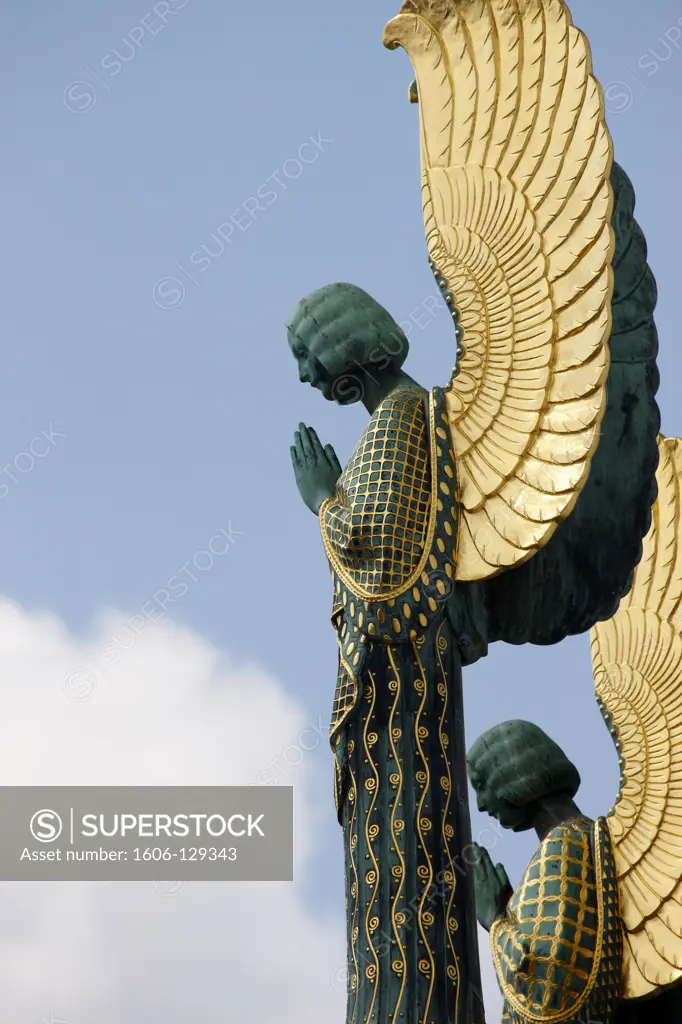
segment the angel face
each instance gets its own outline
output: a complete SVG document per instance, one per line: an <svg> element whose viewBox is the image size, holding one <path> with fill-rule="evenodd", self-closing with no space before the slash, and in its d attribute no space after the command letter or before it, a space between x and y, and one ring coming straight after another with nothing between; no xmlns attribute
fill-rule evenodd
<svg viewBox="0 0 682 1024"><path fill-rule="evenodd" d="M362 400L372 385L380 388L381 382L395 376L407 357L409 346L406 335L386 310L363 290L350 284L338 283L324 287L300 301L288 321L288 343L298 365L300 380L319 390L327 400L332 400L341 405L349 405Z"/></svg>
<svg viewBox="0 0 682 1024"><path fill-rule="evenodd" d="M335 377L329 371L318 354L310 352L307 342L289 330L288 335L288 342L298 366L299 378L302 383L308 383L312 387L320 391L325 399L332 400L336 399L335 390Z"/></svg>
<svg viewBox="0 0 682 1024"><path fill-rule="evenodd" d="M491 787L481 764L469 760L469 767L470 781L476 793L478 810L482 813L486 813L498 820L503 828L510 829L514 831L525 831L531 827L526 808L520 808L513 805L503 798Z"/></svg>

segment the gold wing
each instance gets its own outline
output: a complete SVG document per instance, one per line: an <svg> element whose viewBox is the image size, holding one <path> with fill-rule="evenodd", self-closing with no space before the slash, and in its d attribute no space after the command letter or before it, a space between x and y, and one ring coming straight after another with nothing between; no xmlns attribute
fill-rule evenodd
<svg viewBox="0 0 682 1024"><path fill-rule="evenodd" d="M612 145L605 123L602 91L591 72L590 48L562 0L406 0L398 16L385 27L384 42L389 48L404 46L415 68L420 109L424 217L430 259L460 327L462 348L447 394L449 426L457 462L462 513L457 560L457 579L483 579L524 561L548 541L558 524L570 513L588 474L604 411L611 319L613 235L610 222L613 202L610 180Z"/></svg>
<svg viewBox="0 0 682 1024"><path fill-rule="evenodd" d="M682 440L659 438L658 499L631 592L622 602L615 616L592 630L592 655L598 702L618 746L622 773L620 796L608 820L614 848L626 937L623 998L638 999L682 980L682 622L680 615L682 587Z"/></svg>

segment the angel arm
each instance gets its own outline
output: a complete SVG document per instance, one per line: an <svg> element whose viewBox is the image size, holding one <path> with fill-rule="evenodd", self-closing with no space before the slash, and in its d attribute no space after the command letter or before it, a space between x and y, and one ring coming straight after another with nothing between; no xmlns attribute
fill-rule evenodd
<svg viewBox="0 0 682 1024"><path fill-rule="evenodd" d="M335 594L334 623L338 631L342 663L350 675L358 676L369 639L395 643L416 639L446 614L447 605L454 592L458 513L454 455L447 439L444 393L435 387L429 395L408 387L396 389L379 405L331 497L319 509L322 535L334 582Z"/></svg>
<svg viewBox="0 0 682 1024"><path fill-rule="evenodd" d="M431 472L426 411L422 393L403 388L389 396L376 411L358 447L331 496L320 507L320 521L324 543L333 570L348 580L358 597L379 598L397 588L405 587L419 565L427 538L431 505Z"/></svg>
<svg viewBox="0 0 682 1024"><path fill-rule="evenodd" d="M501 986L509 985L514 986L516 978L522 974L527 974L530 966L531 955L539 950L532 949L528 937L509 913L495 920L491 928L491 942L499 958L500 967L496 968ZM551 946L550 941L547 952Z"/></svg>
<svg viewBox="0 0 682 1024"><path fill-rule="evenodd" d="M355 503L344 488L337 483L333 494L321 504L319 511L322 532L339 556L347 559L368 560L376 554L371 531L363 537L363 520L366 526L371 524L371 519L365 512L359 513L356 505L362 505L362 499Z"/></svg>
<svg viewBox="0 0 682 1024"><path fill-rule="evenodd" d="M571 1019L588 998L595 982L599 959L601 917L598 910L601 897L595 876L591 822L581 821L561 825L551 831L535 855L520 885L510 901L506 914L494 922L490 937L494 963L499 983L507 1003L514 1009L533 1014L533 1020Z"/></svg>

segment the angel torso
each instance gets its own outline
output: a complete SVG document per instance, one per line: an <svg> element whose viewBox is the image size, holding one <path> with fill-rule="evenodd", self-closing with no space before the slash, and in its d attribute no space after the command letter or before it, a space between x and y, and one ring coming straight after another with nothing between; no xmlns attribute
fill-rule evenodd
<svg viewBox="0 0 682 1024"><path fill-rule="evenodd" d="M319 510L322 534L334 581L334 604L332 618L339 639L340 669L331 730L335 731L355 703L356 685L370 643L396 644L420 641L447 614L464 647L463 662L475 660L471 652L485 645L471 620L466 597L458 601L459 588L455 585L459 515L456 472L442 390L436 387L428 394L409 388L400 388L391 393L375 411L341 477L335 493Z"/></svg>
<svg viewBox="0 0 682 1024"><path fill-rule="evenodd" d="M609 831L603 818L594 823L580 818L554 828L537 851L508 906L507 915L492 926L491 941L496 969L505 1000L503 1021L513 1024L590 1021L611 1024L621 991L623 937L619 909L618 886Z"/></svg>
<svg viewBox="0 0 682 1024"><path fill-rule="evenodd" d="M392 644L417 638L443 613L445 602L452 591L456 558L458 512L454 456L449 445L442 390L435 388L428 396L407 387L392 392L376 409L332 496L320 509L322 535L335 582L335 613L342 613L341 656L351 674L358 675L366 642L374 640Z"/></svg>

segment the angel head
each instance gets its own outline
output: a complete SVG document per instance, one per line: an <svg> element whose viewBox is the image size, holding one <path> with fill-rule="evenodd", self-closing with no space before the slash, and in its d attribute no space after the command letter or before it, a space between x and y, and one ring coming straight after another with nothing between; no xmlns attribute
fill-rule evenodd
<svg viewBox="0 0 682 1024"><path fill-rule="evenodd" d="M361 401L371 385L377 387L399 374L409 350L407 336L389 313L365 291L351 284L339 283L323 287L300 301L287 323L289 345L298 364L300 381L320 390L325 399L346 405Z"/></svg>
<svg viewBox="0 0 682 1024"><path fill-rule="evenodd" d="M580 774L561 749L543 730L527 721L512 720L501 724L484 733L473 745L467 757L470 780L476 793L479 810L497 818L503 827L519 832L533 828L542 802L554 797L574 798L580 786Z"/></svg>

